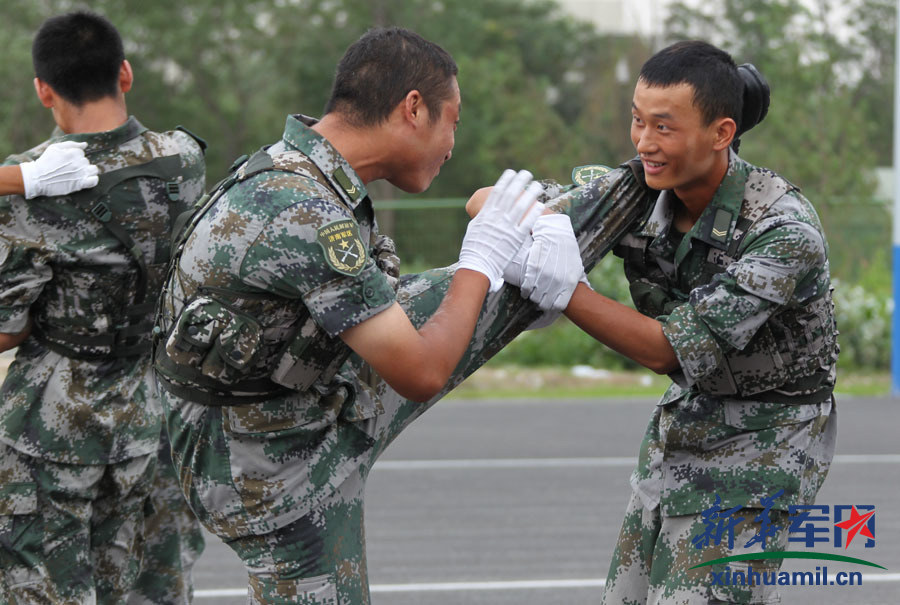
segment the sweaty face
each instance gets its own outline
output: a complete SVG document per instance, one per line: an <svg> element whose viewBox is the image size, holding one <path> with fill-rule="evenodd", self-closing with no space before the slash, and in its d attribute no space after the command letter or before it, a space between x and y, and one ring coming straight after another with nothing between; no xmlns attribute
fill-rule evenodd
<svg viewBox="0 0 900 605"><path fill-rule="evenodd" d="M635 89L632 109L631 138L643 164L647 185L658 190L673 189L684 200L695 191L715 190L723 176L717 170L721 161L721 149L713 148L717 143L717 120L707 126L699 109L693 105L693 86L684 83L666 87L651 87L639 80Z"/></svg>
<svg viewBox="0 0 900 605"><path fill-rule="evenodd" d="M452 89L451 96L441 104L438 119L426 122L416 137L415 151L405 172L404 183L397 182L393 183L407 192L421 192L428 188L438 174L443 163L450 159L455 142L455 132L459 121L461 106L461 99L457 81L455 76L452 80Z"/></svg>

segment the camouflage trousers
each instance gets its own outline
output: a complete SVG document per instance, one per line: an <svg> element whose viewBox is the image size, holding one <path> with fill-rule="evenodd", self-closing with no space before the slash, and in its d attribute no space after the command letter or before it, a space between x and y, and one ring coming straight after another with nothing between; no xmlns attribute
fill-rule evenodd
<svg viewBox="0 0 900 605"><path fill-rule="evenodd" d="M781 566L780 559L763 559L689 569L701 563L726 556L751 554L762 551L762 543L755 538L765 521L757 516L767 506L771 528L780 528L767 538L765 551L784 551L787 544L787 510L790 504L812 504L829 470L834 453L838 411L833 399L817 404L792 405L702 397L656 406L641 446L638 465L631 478L632 492L609 570L603 601L606 605L757 603L773 603L779 600L772 584L763 581L750 585L716 583L717 574L742 572L746 578L751 570L761 579L770 578ZM726 531L721 542L700 540L712 522L724 529L733 522L735 529L733 543Z"/></svg>
<svg viewBox="0 0 900 605"><path fill-rule="evenodd" d="M106 603L121 603L137 577L143 545L143 522L145 502L151 489L156 462L156 455L147 455L108 465L67 465L28 456L0 443L0 597L0 603L12 605Z"/></svg>
<svg viewBox="0 0 900 605"><path fill-rule="evenodd" d="M363 495L366 478L376 459L406 427L540 317L542 312L520 296L519 289L507 286L486 298L469 347L442 392L424 404L402 398L353 355L340 374L359 377L356 391L369 393L376 413L358 418L331 410L333 395L325 396L313 422L327 422L316 432L296 424L296 416L281 403L269 407L221 408L189 402L161 389L175 465L185 495L202 523L232 547L249 569L251 603L300 603L306 605L365 605L369 603L363 520ZM557 198L551 207L570 216L580 244L586 270L590 270L615 244L648 206L647 192L629 168L615 170L583 188ZM402 278L396 297L417 329L435 313L445 296L455 269L448 267ZM328 452L351 451L326 465L303 453L303 445ZM284 502L293 502L294 515Z"/></svg>
<svg viewBox="0 0 900 605"><path fill-rule="evenodd" d="M144 531L144 555L141 562L140 573L127 600L129 605L181 605L192 603L193 594L192 567L204 549L204 538L200 524L188 505L181 490L172 460L170 446L166 431L162 429L157 468L152 490L145 510Z"/></svg>
<svg viewBox="0 0 900 605"><path fill-rule="evenodd" d="M731 515L729 520L743 520L735 526L732 543L727 531L718 544L712 543L696 549L694 540L702 536L709 526L700 515L663 516L658 505L651 510L646 508L637 494L632 492L607 578L602 605L652 605L667 604L678 605L749 604L778 603L780 599L773 582L767 580L780 569L782 559L763 559L725 563L691 569L696 565L715 559L736 555L754 554L763 550L761 541L745 547L761 529L763 523L757 520L762 509L744 508ZM765 551L772 552L786 550L788 531L787 512L770 509L767 517L778 530L767 538ZM747 579L746 583L730 581L736 573ZM720 580L726 572L730 572L728 583Z"/></svg>

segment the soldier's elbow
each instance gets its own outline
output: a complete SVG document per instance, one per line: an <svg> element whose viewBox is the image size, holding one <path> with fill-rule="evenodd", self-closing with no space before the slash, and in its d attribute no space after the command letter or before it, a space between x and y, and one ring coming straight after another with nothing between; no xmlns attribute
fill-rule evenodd
<svg viewBox="0 0 900 605"><path fill-rule="evenodd" d="M657 358L648 360L643 363L643 365L658 375L667 375L679 368L679 364L676 358L672 357L672 358L665 357L667 358Z"/></svg>
<svg viewBox="0 0 900 605"><path fill-rule="evenodd" d="M428 367L411 373L410 378L405 387L403 392L397 391L406 398L416 402L425 402L430 400L443 390L449 377L438 368L432 367Z"/></svg>

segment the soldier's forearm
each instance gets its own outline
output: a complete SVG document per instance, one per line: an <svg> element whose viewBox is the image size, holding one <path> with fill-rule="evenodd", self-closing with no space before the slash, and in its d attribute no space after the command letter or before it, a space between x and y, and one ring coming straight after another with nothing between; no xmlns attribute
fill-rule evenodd
<svg viewBox="0 0 900 605"><path fill-rule="evenodd" d="M32 327L30 317L26 327L21 332L13 334L11 333L0 333L0 352L3 352L15 348L25 340L30 335L31 327Z"/></svg>
<svg viewBox="0 0 900 605"><path fill-rule="evenodd" d="M664 335L660 322L637 311L610 299L581 284L577 288L565 313L569 319L587 333L610 348L659 374L668 374L679 367L678 360L672 347Z"/></svg>
<svg viewBox="0 0 900 605"><path fill-rule="evenodd" d="M21 170L18 166L0 166L0 195L20 195L24 194L24 185Z"/></svg>

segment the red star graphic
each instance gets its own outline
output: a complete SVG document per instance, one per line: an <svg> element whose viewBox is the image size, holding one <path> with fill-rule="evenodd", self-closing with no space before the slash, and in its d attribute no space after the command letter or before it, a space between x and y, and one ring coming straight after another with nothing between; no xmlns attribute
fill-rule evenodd
<svg viewBox="0 0 900 605"><path fill-rule="evenodd" d="M839 527L848 531L848 537L845 549L849 547L858 532L869 538L874 539L874 536L869 529L867 525L868 520L876 513L873 510L863 515L858 513L857 509L853 505L850 519L835 524L835 527Z"/></svg>

